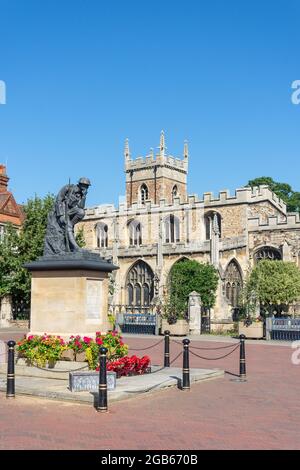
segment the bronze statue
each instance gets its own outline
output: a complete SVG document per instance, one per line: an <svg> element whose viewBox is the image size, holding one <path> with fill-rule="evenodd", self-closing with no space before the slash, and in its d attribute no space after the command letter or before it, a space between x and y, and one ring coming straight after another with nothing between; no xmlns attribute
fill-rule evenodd
<svg viewBox="0 0 300 470"><path fill-rule="evenodd" d="M79 179L78 184L69 184L64 186L59 192L56 198L53 210L49 213L44 248L44 256L63 254L73 252L77 252L81 250L76 242L74 232L74 225L83 219L85 202L88 189L91 184L89 179L83 177Z"/></svg>

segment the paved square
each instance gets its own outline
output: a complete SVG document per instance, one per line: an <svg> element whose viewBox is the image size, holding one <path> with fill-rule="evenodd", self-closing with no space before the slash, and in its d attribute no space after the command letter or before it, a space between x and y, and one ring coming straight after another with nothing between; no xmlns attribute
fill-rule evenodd
<svg viewBox="0 0 300 470"><path fill-rule="evenodd" d="M231 380L238 371L238 350L227 358L217 361L206 361L191 356L191 367L209 368L218 367L227 371L224 378L192 385L190 392L183 392L175 388L140 396L122 402L110 403L108 414L98 414L91 405L65 403L36 398L17 396L15 400L6 400L4 392L0 394L0 449L211 449L300 449L300 431L299 427L300 413L299 391L300 383L300 367L291 363L292 347L284 345L272 345L248 341L246 345L248 382L238 383ZM147 347L157 341L152 338L131 338L125 340L133 348ZM159 345L148 351L154 363L162 362L162 345ZM210 341L192 342L194 346L207 348L224 346L224 342ZM171 343L171 357L175 357L182 347L178 344ZM213 357L221 356L220 352L213 353L203 350L202 355ZM180 367L182 362L178 359L174 365Z"/></svg>

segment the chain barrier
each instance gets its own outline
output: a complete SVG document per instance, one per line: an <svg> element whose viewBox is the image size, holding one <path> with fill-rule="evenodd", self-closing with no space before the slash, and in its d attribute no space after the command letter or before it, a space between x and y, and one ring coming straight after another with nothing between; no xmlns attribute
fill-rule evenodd
<svg viewBox="0 0 300 470"><path fill-rule="evenodd" d="M236 344L237 343L232 343L232 344L225 346L213 348L198 347L194 346L189 346L190 349L203 350L216 350L227 349L235 346ZM171 340L171 342L173 342L177 344L182 345L182 343L178 341L174 340Z"/></svg>
<svg viewBox="0 0 300 470"><path fill-rule="evenodd" d="M238 343L233 343L231 344L223 347L209 348L205 348L193 346L190 346L190 349L203 350L219 350L231 348L236 346L237 344Z"/></svg>
<svg viewBox="0 0 300 470"><path fill-rule="evenodd" d="M237 350L239 348L240 344L237 344L234 349L227 354L224 355L216 358L211 358L203 357L197 354L192 351L189 352L193 355L201 359L208 360L217 360L222 359L227 357Z"/></svg>
<svg viewBox="0 0 300 470"><path fill-rule="evenodd" d="M84 366L77 369L67 370L55 370L51 368L43 368L39 366L30 364L32 365L31 366L40 370L43 370L48 372L63 373L75 372L81 370L86 369L88 366L88 364Z"/></svg>
<svg viewBox="0 0 300 470"><path fill-rule="evenodd" d="M163 340L165 339L161 339L161 340L153 345L150 346L145 348L133 348L129 347L129 350L132 351L143 351L151 349L160 344L165 341Z"/></svg>
<svg viewBox="0 0 300 470"><path fill-rule="evenodd" d="M171 366L183 353L182 350L170 363ZM165 369L169 369L169 367L166 367L164 366L159 369L153 372L150 373L153 374L154 374L161 371Z"/></svg>

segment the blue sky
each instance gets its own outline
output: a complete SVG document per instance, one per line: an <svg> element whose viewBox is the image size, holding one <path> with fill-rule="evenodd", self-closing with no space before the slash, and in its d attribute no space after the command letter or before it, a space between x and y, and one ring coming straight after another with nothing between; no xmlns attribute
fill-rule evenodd
<svg viewBox="0 0 300 470"><path fill-rule="evenodd" d="M20 204L35 194L42 196L49 192L56 192L70 179L74 182L81 176L88 176L92 182L88 198L88 205L118 201L118 196L124 193L123 153L124 139L129 137L132 156L146 155L150 147L158 146L160 130L164 128L169 152L176 156L182 155L184 139L188 139L190 148L189 194L240 187L256 176L268 175L277 180L288 182L299 192L300 107L291 103L291 83L300 78L299 46L300 42L300 5L298 0L253 0L249 1L229 0L153 0L149 1L123 0L0 0L0 79L5 81L7 89L7 103L0 106L0 162L7 163L11 188Z"/></svg>

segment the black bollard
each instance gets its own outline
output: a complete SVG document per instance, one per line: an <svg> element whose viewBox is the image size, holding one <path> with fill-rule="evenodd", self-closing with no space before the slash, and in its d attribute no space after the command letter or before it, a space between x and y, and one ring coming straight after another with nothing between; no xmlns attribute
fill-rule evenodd
<svg viewBox="0 0 300 470"><path fill-rule="evenodd" d="M182 341L183 345L183 363L182 384L182 390L190 390L190 379L189 358L189 348L190 340L186 338Z"/></svg>
<svg viewBox="0 0 300 470"><path fill-rule="evenodd" d="M15 398L15 368L14 355L15 341L11 340L7 342L8 348L8 357L7 378L7 385L6 398L10 399L11 398Z"/></svg>
<svg viewBox="0 0 300 470"><path fill-rule="evenodd" d="M245 349L245 339L246 339L245 335L242 334L239 336L240 340L240 367L239 380L243 382L247 381L246 380L246 368Z"/></svg>
<svg viewBox="0 0 300 470"><path fill-rule="evenodd" d="M98 412L106 412L108 411L107 400L107 377L106 362L107 358L106 356L107 352L107 348L103 347L100 348L99 361L100 365L99 370L99 389L97 409Z"/></svg>
<svg viewBox="0 0 300 470"><path fill-rule="evenodd" d="M170 331L166 330L164 333L165 337L164 338L164 367L170 367Z"/></svg>

